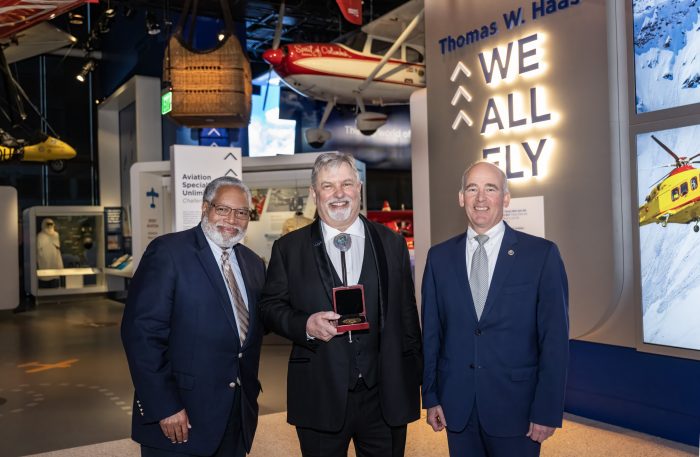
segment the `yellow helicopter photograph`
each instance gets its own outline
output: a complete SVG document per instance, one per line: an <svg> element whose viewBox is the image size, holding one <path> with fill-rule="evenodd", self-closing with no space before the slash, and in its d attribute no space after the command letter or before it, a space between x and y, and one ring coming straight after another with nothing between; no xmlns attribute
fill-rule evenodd
<svg viewBox="0 0 700 457"><path fill-rule="evenodd" d="M700 204L700 191L699 187L700 171L691 165L700 162L693 159L700 157L700 153L688 158L678 155L656 137L651 135L652 139L665 151L674 158L675 164L664 166L674 168L653 185L650 193L646 196L645 201L639 208L639 224L642 226L653 223L661 224L663 228L669 223L685 224L696 223L692 229L696 232L700 231Z"/></svg>

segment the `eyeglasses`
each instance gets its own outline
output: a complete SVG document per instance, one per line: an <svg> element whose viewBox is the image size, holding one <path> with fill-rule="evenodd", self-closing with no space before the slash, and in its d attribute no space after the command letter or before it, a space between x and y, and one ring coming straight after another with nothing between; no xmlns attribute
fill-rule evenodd
<svg viewBox="0 0 700 457"><path fill-rule="evenodd" d="M209 206L214 209L215 214L219 216L229 216L233 211L234 218L241 220L249 220L251 216L250 209L246 208L233 208L223 205L218 205L208 202Z"/></svg>

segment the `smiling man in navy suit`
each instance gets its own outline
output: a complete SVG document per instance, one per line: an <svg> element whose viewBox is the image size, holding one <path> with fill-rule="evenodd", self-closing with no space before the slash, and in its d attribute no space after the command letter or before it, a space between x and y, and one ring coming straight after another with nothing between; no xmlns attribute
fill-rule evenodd
<svg viewBox="0 0 700 457"><path fill-rule="evenodd" d="M257 422L258 409L257 398L261 388L257 377L263 330L255 307L265 280L264 263L254 252L238 243L244 238L250 216L251 195L249 189L238 179L222 176L209 183L204 192L201 223L192 229L161 236L150 243L132 280L122 323L122 337L135 389L132 438L141 444L142 457L172 457L193 456L242 457L250 451Z"/></svg>
<svg viewBox="0 0 700 457"><path fill-rule="evenodd" d="M422 288L422 315L424 347L423 405L427 410L427 421L436 432L446 428L450 455L476 457L528 457L540 455L540 446L562 423L568 355L568 287L565 269L556 245L549 241L514 230L503 221L503 212L510 202L506 176L497 166L483 161L470 166L463 174L459 202L465 210L469 224L466 232L433 247L429 252Z"/></svg>

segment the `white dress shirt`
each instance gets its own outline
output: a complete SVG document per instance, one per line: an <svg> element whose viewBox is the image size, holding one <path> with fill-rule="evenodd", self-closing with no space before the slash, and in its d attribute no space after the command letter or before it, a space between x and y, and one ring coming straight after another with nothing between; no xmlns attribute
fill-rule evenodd
<svg viewBox="0 0 700 457"><path fill-rule="evenodd" d="M488 284L490 285L495 269L497 259L505 231L505 225L502 220L485 233L489 238L484 244L484 248L486 252L488 260ZM470 226L467 231L466 256L466 264L469 279L471 272L471 259L479 244L475 237L478 235Z"/></svg>
<svg viewBox="0 0 700 457"><path fill-rule="evenodd" d="M334 246L333 240L336 235L343 233L350 235L352 241L350 249L345 254L347 274L347 285L357 285L361 274L365 244L365 232L364 225L360 217L357 217L354 223L343 232L341 232L321 221L323 236L326 249L331 261L338 276L342 281L341 251Z"/></svg>
<svg viewBox="0 0 700 457"><path fill-rule="evenodd" d="M248 298L241 270L233 248L225 249L230 252L229 260L235 279L244 301L246 308L250 309L248 305ZM208 238L206 238L218 265L225 285L237 324L238 325L239 320L237 314L236 308L232 294L227 284L223 268L221 256L224 250Z"/></svg>

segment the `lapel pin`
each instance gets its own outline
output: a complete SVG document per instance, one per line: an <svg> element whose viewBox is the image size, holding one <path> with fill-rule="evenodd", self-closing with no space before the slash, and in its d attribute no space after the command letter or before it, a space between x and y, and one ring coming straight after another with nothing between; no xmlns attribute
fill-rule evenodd
<svg viewBox="0 0 700 457"><path fill-rule="evenodd" d="M507 253L509 256L513 256L515 254L514 249L513 251L512 249L507 252Z"/></svg>

